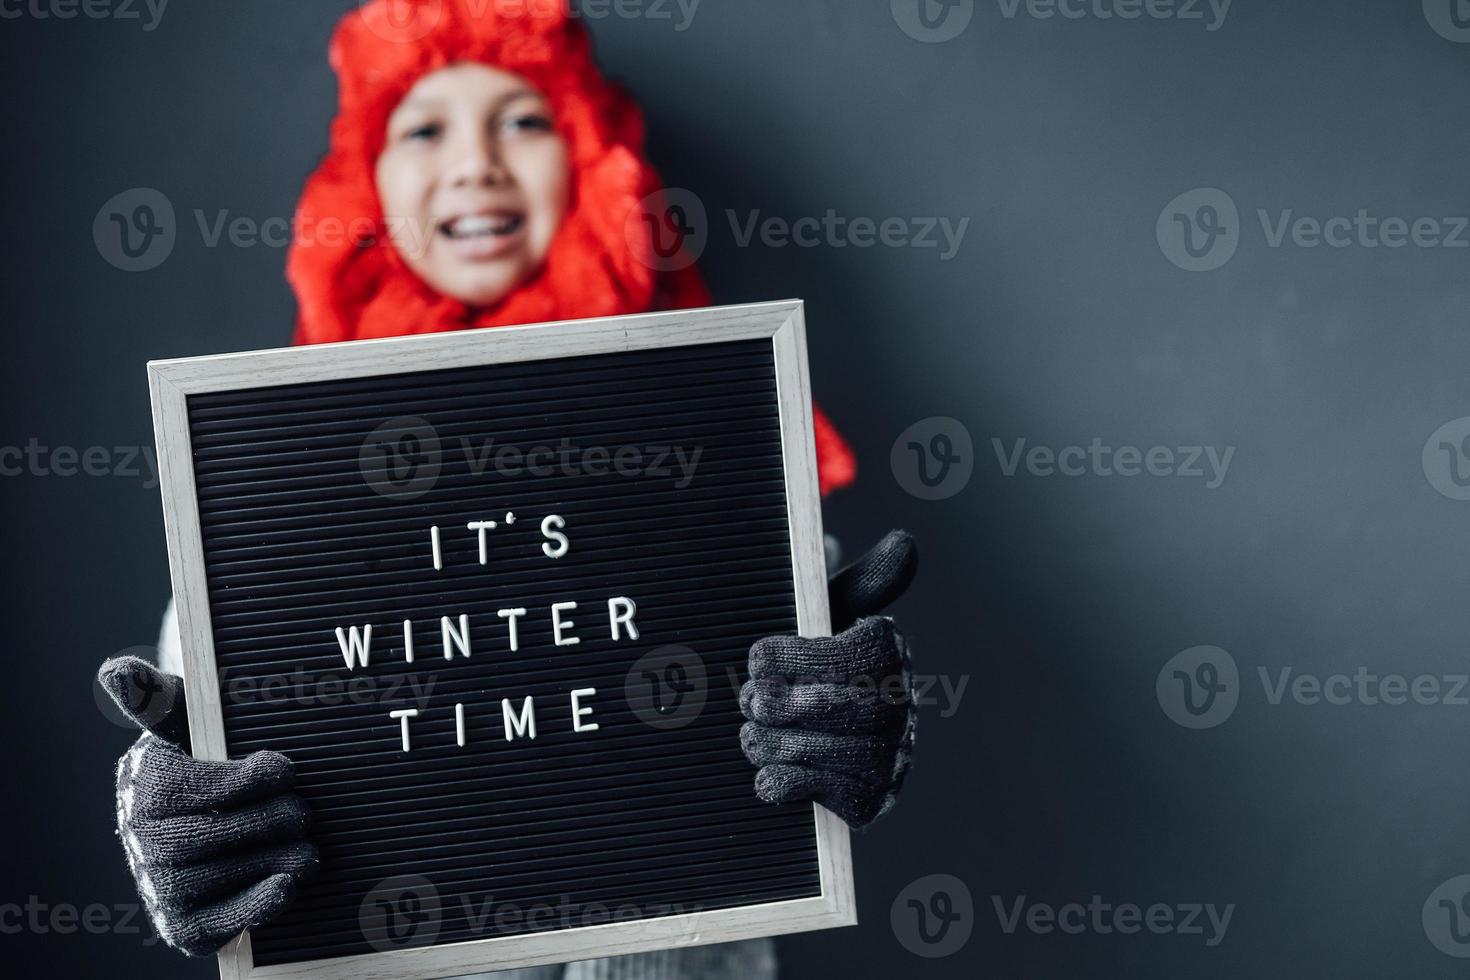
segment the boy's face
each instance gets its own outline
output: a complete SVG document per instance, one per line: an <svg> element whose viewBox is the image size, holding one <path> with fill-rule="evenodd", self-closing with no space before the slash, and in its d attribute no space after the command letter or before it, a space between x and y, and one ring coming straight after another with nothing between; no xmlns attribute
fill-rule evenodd
<svg viewBox="0 0 1470 980"><path fill-rule="evenodd" d="M385 145L376 165L376 190L395 248L415 274L436 291L472 306L491 306L538 272L567 208L570 180L567 145L555 128L548 101L522 77L479 64L460 63L423 76L389 117Z"/></svg>

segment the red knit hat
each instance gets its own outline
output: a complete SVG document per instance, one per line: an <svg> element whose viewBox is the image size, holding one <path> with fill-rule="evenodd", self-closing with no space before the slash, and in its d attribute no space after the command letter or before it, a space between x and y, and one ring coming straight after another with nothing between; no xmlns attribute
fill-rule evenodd
<svg viewBox="0 0 1470 980"><path fill-rule="evenodd" d="M330 61L339 82L339 107L325 160L308 180L298 208L286 274L300 305L295 343L318 343L556 320L630 314L710 305L710 296L693 264L672 270L656 256L644 223L626 220L663 186L642 154L643 124L639 110L624 90L607 82L596 67L587 33L560 0L371 0L341 19L330 46ZM389 242L373 175L391 113L421 76L458 62L480 62L525 77L550 100L558 129L570 147L571 203L539 273L493 307L474 308L433 291L410 270ZM814 411L822 493L852 483L856 467L850 450L819 408Z"/></svg>

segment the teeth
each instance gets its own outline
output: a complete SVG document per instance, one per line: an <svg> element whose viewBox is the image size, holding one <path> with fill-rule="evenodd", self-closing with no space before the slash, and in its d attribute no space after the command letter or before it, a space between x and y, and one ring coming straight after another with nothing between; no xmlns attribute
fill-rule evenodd
<svg viewBox="0 0 1470 980"><path fill-rule="evenodd" d="M446 229L451 238L459 238L480 237L490 235L504 235L512 233L520 226L521 219L517 216L494 217L479 215L474 215L457 219L449 224Z"/></svg>

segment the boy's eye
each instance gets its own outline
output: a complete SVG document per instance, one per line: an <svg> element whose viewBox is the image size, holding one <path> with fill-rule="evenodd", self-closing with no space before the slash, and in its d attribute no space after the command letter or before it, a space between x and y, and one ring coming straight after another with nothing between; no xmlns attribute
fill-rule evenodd
<svg viewBox="0 0 1470 980"><path fill-rule="evenodd" d="M540 113L522 113L508 118L505 122L506 127L513 131L549 131L553 128L552 121L548 115Z"/></svg>
<svg viewBox="0 0 1470 980"><path fill-rule="evenodd" d="M435 123L427 123L407 130L402 137L406 140L431 140L438 137L442 131L442 127Z"/></svg>

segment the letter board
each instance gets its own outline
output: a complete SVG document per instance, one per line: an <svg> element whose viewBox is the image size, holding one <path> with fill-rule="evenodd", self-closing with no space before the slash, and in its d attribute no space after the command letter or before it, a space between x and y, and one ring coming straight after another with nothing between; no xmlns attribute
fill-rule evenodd
<svg viewBox="0 0 1470 980"><path fill-rule="evenodd" d="M752 641L777 632L823 635L829 628L802 305L793 301L151 362L150 370L174 591L178 600L194 752L215 760L273 748L292 757L322 861L284 916L243 936L219 955L224 977L435 977L850 924L854 916L846 827L820 806L760 803L738 741L738 692Z"/></svg>

